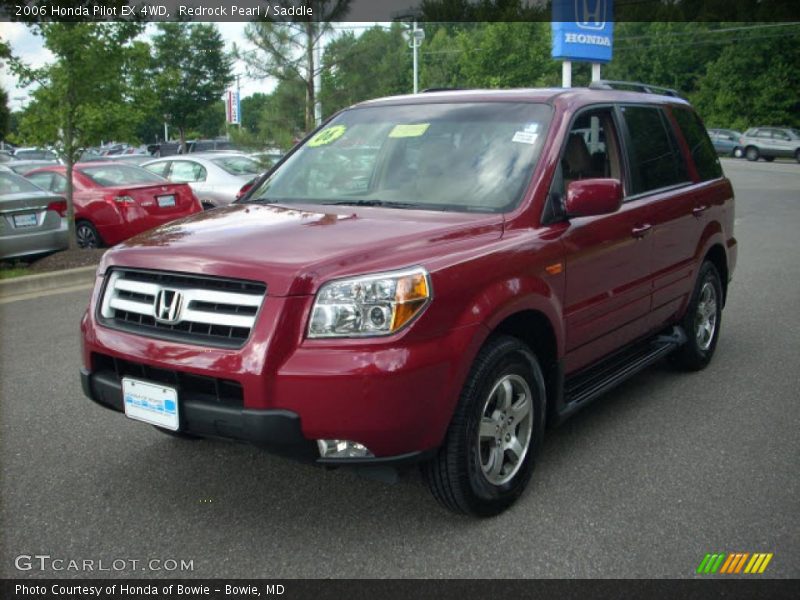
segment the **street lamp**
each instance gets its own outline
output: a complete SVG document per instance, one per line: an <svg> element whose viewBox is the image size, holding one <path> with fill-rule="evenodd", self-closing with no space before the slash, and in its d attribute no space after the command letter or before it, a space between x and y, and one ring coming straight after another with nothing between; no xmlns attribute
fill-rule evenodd
<svg viewBox="0 0 800 600"><path fill-rule="evenodd" d="M425 37L424 29L418 28L416 19L412 24L412 28L409 34L409 45L413 50L413 93L418 94L418 50L422 43Z"/></svg>

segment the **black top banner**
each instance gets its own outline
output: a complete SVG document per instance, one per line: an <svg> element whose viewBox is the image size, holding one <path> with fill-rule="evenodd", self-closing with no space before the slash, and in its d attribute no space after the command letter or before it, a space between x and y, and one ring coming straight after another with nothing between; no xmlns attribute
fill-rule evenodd
<svg viewBox="0 0 800 600"><path fill-rule="evenodd" d="M281 21L364 22L384 22L398 20L414 20L436 22L515 21L551 21L553 4L548 0L7 0L0 0L0 21L166 21L243 22L263 20ZM600 3L611 3L615 21L787 22L800 20L800 1L789 0L567 0L590 4L589 9Z"/></svg>

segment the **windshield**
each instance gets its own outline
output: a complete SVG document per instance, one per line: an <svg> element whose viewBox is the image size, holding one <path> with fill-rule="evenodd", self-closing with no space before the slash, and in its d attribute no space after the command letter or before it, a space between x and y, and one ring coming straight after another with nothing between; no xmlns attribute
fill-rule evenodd
<svg viewBox="0 0 800 600"><path fill-rule="evenodd" d="M239 156L230 156L211 159L213 162L231 175L256 175L262 173L264 170L257 162L247 157Z"/></svg>
<svg viewBox="0 0 800 600"><path fill-rule="evenodd" d="M119 164L109 164L82 168L81 167L80 171L98 185L104 187L110 187L148 183L160 183L167 180L146 170L135 166Z"/></svg>
<svg viewBox="0 0 800 600"><path fill-rule="evenodd" d="M43 190L19 175L6 172L0 172L0 195L21 193L42 192Z"/></svg>
<svg viewBox="0 0 800 600"><path fill-rule="evenodd" d="M551 112L550 107L544 104L487 102L365 107L345 111L311 138L249 196L247 202L261 202L371 205L436 210L499 212L510 210L518 204L538 158Z"/></svg>

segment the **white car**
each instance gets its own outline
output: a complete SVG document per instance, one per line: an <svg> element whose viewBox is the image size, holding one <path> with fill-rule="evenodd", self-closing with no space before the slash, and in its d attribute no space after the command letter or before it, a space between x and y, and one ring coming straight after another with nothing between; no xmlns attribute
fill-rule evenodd
<svg viewBox="0 0 800 600"><path fill-rule="evenodd" d="M142 167L175 183L188 183L206 210L230 204L251 181L265 170L261 164L244 154L225 152L215 153L194 153L187 155L176 155L145 162Z"/></svg>

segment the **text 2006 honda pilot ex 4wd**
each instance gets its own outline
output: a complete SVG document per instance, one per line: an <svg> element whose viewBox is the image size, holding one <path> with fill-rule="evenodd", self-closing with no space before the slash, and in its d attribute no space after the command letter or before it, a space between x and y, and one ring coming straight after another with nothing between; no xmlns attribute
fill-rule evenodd
<svg viewBox="0 0 800 600"><path fill-rule="evenodd" d="M180 220L134 238L105 253L91 302L82 322L84 392L97 403L179 436L218 437L246 441L321 464L385 469L419 461L433 494L447 509L482 516L498 514L516 501L529 481L547 422L558 422L637 371L667 355L681 369L698 370L709 364L719 337L721 313L736 258L733 194L699 118L685 101L673 96L606 89L435 92L366 102L338 114L307 139L233 205Z"/></svg>

